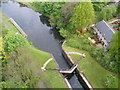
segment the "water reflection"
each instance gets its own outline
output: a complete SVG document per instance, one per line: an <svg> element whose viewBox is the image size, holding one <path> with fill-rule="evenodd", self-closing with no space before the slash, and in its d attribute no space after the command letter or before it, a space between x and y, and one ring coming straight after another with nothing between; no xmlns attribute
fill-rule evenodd
<svg viewBox="0 0 120 90"><path fill-rule="evenodd" d="M49 18L45 16L41 15L39 16L42 23L48 25L46 26L51 27L50 24L50 22L48 20Z"/></svg>
<svg viewBox="0 0 120 90"><path fill-rule="evenodd" d="M62 40L63 38L64 37L60 36L60 34L56 28L54 27L53 27L50 26L50 22L48 20L50 19L48 17L41 15L39 16L42 23L47 25L49 27L51 27L51 28L49 32L51 33L49 34L53 34L54 38L58 40Z"/></svg>
<svg viewBox="0 0 120 90"><path fill-rule="evenodd" d="M50 31L51 34L53 34L55 39L60 40L62 40L65 39L61 36L60 35L59 30L55 29L57 28L52 28Z"/></svg>

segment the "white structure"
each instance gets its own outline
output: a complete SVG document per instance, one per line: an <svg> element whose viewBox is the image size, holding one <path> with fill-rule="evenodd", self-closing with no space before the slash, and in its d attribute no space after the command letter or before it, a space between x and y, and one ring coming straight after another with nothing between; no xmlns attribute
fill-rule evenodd
<svg viewBox="0 0 120 90"><path fill-rule="evenodd" d="M47 70L45 69L48 63L54 59L52 58L51 58L45 62L43 66L42 68L41 66L42 71L43 71Z"/></svg>

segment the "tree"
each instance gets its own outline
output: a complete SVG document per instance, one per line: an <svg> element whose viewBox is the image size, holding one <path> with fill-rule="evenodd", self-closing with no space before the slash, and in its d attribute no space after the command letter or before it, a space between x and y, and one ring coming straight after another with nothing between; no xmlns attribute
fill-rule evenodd
<svg viewBox="0 0 120 90"><path fill-rule="evenodd" d="M73 9L74 11L75 6L79 4L79 2L67 2L64 4L63 5L61 8L62 18L61 17L63 24L64 22L64 27L66 27L69 23L69 21L73 14Z"/></svg>
<svg viewBox="0 0 120 90"><path fill-rule="evenodd" d="M70 22L73 27L73 29L81 28L82 29L86 27L87 26L91 25L93 23L94 15L94 11L93 6L91 2L80 2L80 4L74 8L74 12L72 18L71 16Z"/></svg>
<svg viewBox="0 0 120 90"><path fill-rule="evenodd" d="M104 20L106 21L113 18L114 17L116 17L116 7L114 6L108 6L103 8L102 8L101 12L97 12L98 16L97 14L97 17L99 21Z"/></svg>
<svg viewBox="0 0 120 90"><path fill-rule="evenodd" d="M93 7L95 11L100 12L102 9L107 3L108 2L91 2L93 3Z"/></svg>
<svg viewBox="0 0 120 90"><path fill-rule="evenodd" d="M120 34L120 32L118 30L113 36L112 40L111 38L111 43L109 51L113 56L117 58L118 56L118 50L120 50L120 42L118 38L118 37Z"/></svg>
<svg viewBox="0 0 120 90"><path fill-rule="evenodd" d="M117 8L117 14L120 19L120 2Z"/></svg>

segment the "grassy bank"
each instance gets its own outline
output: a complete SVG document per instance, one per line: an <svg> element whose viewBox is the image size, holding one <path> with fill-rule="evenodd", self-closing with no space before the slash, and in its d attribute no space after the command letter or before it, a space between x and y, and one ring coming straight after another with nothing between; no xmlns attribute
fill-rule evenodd
<svg viewBox="0 0 120 90"><path fill-rule="evenodd" d="M86 58L81 59L79 63L79 66L78 67L81 72L82 70L89 82L90 82L94 89L95 88L118 88L118 79L117 74L114 74L106 70L101 66L100 65L100 64L95 61L94 58L93 59L87 51L77 49L69 46L65 43L64 48L65 51L70 52L74 52L85 53L86 57ZM72 55L70 55L73 60L76 61L80 59L80 56L71 54Z"/></svg>
<svg viewBox="0 0 120 90"><path fill-rule="evenodd" d="M26 38L22 37L22 36L19 32L13 25L10 21L7 20L9 19L1 14L0 15L0 19L2 22L1 26L2 28L2 35L4 42L3 40L4 49L6 54L4 55L6 56L3 61L2 59L3 67L3 78L1 83L0 84L2 84L4 88L67 88L67 87L61 75L56 71L52 71L48 70L44 72L41 69L41 68L46 61L50 58L51 58L51 55L48 53L38 50L32 45L28 42ZM50 68L56 68L57 66L54 61L53 61L49 63L47 67Z"/></svg>
<svg viewBox="0 0 120 90"><path fill-rule="evenodd" d="M67 19L63 18L60 17L62 17L60 12L62 12L60 8L62 7L59 7L59 9L54 11L53 8L56 9L55 7L50 7L55 5L51 4L53 3L49 4L37 2L31 3L25 3L21 2L24 4L45 15L50 17L49 21L51 22L52 20L52 24L50 24L59 28L57 29L61 29L60 30L61 35L65 37L67 40L67 42L64 47L66 51L70 51L85 52L87 55L86 60L81 60L80 62L79 69L83 71L85 74L87 78L94 88L114 88L118 87L118 82L116 73L115 75L111 73L109 71L114 72L118 73L117 72L117 65L115 61L107 51L105 52L103 47L101 46L96 47L96 46L91 43L87 38L89 37L93 38L96 36L94 35L93 34L93 30L89 30L85 33L76 34L74 29L71 29L71 26L73 26L73 24L69 25ZM80 57L75 55L71 55L71 56L75 61L79 59ZM58 22L62 20L67 22L65 26L66 28L64 28L63 22ZM71 6L67 8L68 12L63 13L61 14L65 14L65 17L68 13ZM75 15L79 15L79 13ZM75 19L71 20L74 21ZM75 24L78 24L79 22L78 20L78 23ZM69 28L66 27L67 25ZM72 10L71 8L70 12ZM104 68L108 69L106 70ZM80 10L79 8L78 11ZM82 8L81 11L83 10ZM86 18L88 17L87 15ZM82 21L81 18L80 20ZM71 31L68 30L70 29ZM96 62L98 61L99 63ZM69 18L71 18L70 16ZM67 4L66 5L67 7ZM88 14L89 16L89 13ZM77 22L77 19L76 20ZM84 25L84 22L83 23Z"/></svg>

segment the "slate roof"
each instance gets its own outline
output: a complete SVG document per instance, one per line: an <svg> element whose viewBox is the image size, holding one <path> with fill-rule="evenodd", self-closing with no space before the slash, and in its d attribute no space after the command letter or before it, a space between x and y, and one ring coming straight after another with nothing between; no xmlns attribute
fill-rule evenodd
<svg viewBox="0 0 120 90"><path fill-rule="evenodd" d="M113 34L115 33L114 29L107 24L104 20L101 21L96 24L96 27L98 30L106 40L108 43L109 43L111 39Z"/></svg>

